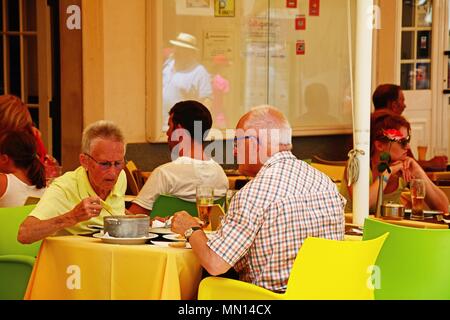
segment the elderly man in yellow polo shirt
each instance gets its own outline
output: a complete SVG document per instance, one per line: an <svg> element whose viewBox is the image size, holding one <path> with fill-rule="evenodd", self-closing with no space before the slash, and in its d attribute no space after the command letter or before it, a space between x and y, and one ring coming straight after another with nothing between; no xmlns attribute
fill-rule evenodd
<svg viewBox="0 0 450 320"><path fill-rule="evenodd" d="M68 172L52 182L35 208L19 227L18 241L25 244L32 243L51 235L84 234L92 233L92 229L87 226L91 224L103 225L103 215L110 215L103 207L107 207L115 215L125 214L124 196L126 189L126 177L123 171L125 150L124 138L122 132L114 123L106 121L99 121L87 127L83 133L82 142L82 152L79 157L81 166L74 171Z"/></svg>

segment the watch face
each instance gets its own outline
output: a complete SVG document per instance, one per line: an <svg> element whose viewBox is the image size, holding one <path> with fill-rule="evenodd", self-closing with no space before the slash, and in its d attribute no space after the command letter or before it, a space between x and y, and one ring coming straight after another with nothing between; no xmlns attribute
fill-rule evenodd
<svg viewBox="0 0 450 320"><path fill-rule="evenodd" d="M184 236L188 241L188 239L192 234L193 232L192 228L190 228L186 230L184 234Z"/></svg>

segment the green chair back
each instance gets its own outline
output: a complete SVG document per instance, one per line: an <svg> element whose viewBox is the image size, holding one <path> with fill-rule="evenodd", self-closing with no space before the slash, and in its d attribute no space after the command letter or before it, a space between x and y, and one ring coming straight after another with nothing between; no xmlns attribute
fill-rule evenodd
<svg viewBox="0 0 450 320"><path fill-rule="evenodd" d="M157 216L161 217L165 217L170 216L179 211L187 211L190 215L194 216L198 216L197 206L195 202L186 201L176 197L168 195L160 195L156 200L153 205L151 213L152 218ZM221 197L213 202L222 206L224 205L226 197Z"/></svg>
<svg viewBox="0 0 450 320"><path fill-rule="evenodd" d="M0 257L0 300L19 300L23 299L25 294L30 275L32 271L35 258L24 255L4 255Z"/></svg>
<svg viewBox="0 0 450 320"><path fill-rule="evenodd" d="M23 222L28 215L35 207L35 205L29 205L31 206L26 206L11 208L0 208L0 255L26 255L36 257L38 253L41 244L41 240L31 245L23 245L17 241L17 237L20 224Z"/></svg>
<svg viewBox="0 0 450 320"><path fill-rule="evenodd" d="M381 300L394 299L450 299L450 230L412 228L395 225L372 219L365 219L363 240L373 239L389 231L389 236L379 254L376 264L379 268L380 286L375 292L375 299Z"/></svg>

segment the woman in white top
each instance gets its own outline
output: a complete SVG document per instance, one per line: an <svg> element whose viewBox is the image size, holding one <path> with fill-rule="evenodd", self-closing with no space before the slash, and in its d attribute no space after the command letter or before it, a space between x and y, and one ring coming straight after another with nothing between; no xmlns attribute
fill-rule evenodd
<svg viewBox="0 0 450 320"><path fill-rule="evenodd" d="M14 207L24 205L27 197L41 197L44 192L46 186L45 175L45 169L36 152L36 143L34 138L29 132L23 132L11 131L4 134L0 137L0 207Z"/></svg>

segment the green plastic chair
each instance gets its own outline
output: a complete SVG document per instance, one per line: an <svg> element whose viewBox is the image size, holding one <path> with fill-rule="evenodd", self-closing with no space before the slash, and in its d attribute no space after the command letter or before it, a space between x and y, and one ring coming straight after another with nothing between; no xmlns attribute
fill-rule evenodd
<svg viewBox="0 0 450 320"><path fill-rule="evenodd" d="M32 271L35 259L34 257L23 255L4 255L0 257L0 300L22 300L25 294L30 275Z"/></svg>
<svg viewBox="0 0 450 320"><path fill-rule="evenodd" d="M386 240L375 264L379 267L380 277L380 288L375 290L375 300L382 300L394 299L399 300L408 299L418 299L422 300L429 299L450 299L450 230L412 228L395 225L372 219L366 219L364 227L363 240L373 239L389 231L390 236Z"/></svg>
<svg viewBox="0 0 450 320"><path fill-rule="evenodd" d="M20 224L23 222L28 215L35 207L35 205L26 206L11 208L0 208L0 255L25 255L35 257L37 256L41 243L40 241L30 245L23 245L17 241L17 236Z"/></svg>
<svg viewBox="0 0 450 320"><path fill-rule="evenodd" d="M152 218L157 216L161 217L165 217L170 216L179 211L187 211L190 215L194 216L198 216L197 206L195 202L190 202L173 196L167 195L160 195L156 200L153 205L151 213ZM223 207L226 197L222 197L214 201L215 204L219 204Z"/></svg>

